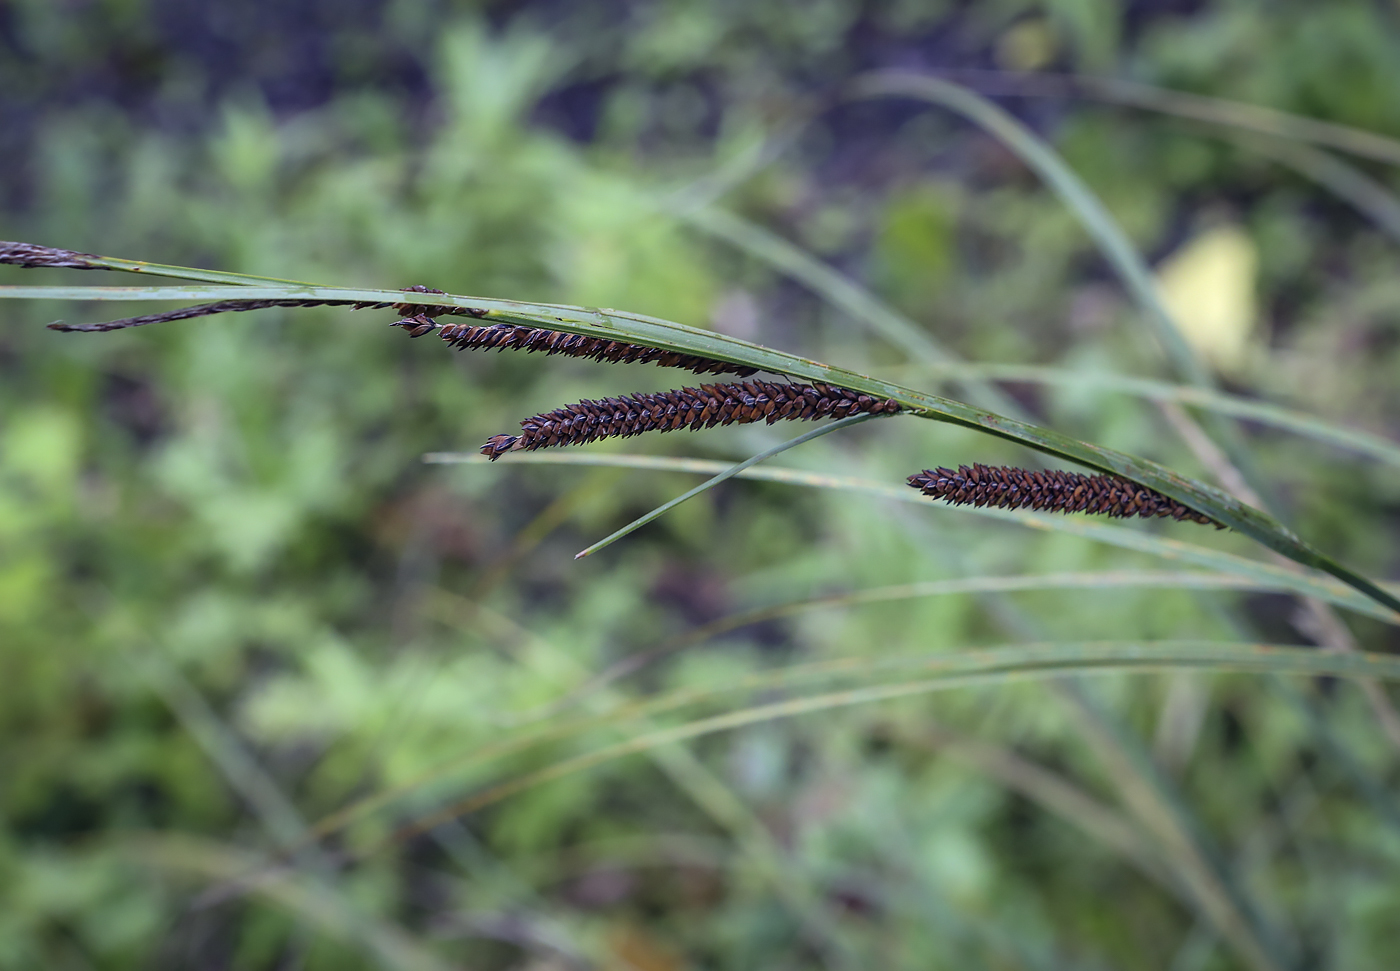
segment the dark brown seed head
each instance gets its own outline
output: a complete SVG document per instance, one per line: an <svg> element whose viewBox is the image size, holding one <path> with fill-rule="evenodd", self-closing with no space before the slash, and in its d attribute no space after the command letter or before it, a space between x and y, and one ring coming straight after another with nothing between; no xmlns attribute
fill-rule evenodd
<svg viewBox="0 0 1400 971"><path fill-rule="evenodd" d="M442 330L441 337L448 344L459 349L505 350L510 349L617 363L653 363L659 366L680 368L700 374L734 373L740 376L748 376L757 372L757 368L620 341L596 338L510 324L476 325L463 323L446 325Z"/></svg>
<svg viewBox="0 0 1400 971"><path fill-rule="evenodd" d="M481 451L493 460L505 451L587 443L609 437L628 437L652 431L696 430L721 425L846 417L857 414L895 414L901 409L897 402L823 384L810 385L757 381L742 383L703 385L699 387L582 401L524 419L520 436L498 435L487 441Z"/></svg>
<svg viewBox="0 0 1400 971"><path fill-rule="evenodd" d="M757 368L620 341L588 337L506 323L491 325L450 324L442 328L442 339L457 349L519 349L617 363L654 363L660 366L681 368L701 374L733 373L745 377L758 372ZM488 311L480 309L400 303L393 305L403 318L391 325L404 327L413 338L428 333L438 325L433 318L443 315L485 317ZM418 293L439 293L443 291L416 284L403 290Z"/></svg>
<svg viewBox="0 0 1400 971"><path fill-rule="evenodd" d="M975 464L954 470L942 467L921 472L909 477L909 485L928 495L955 505L971 504L977 506L1059 512L1084 512L1117 517L1168 517L1226 528L1221 523L1160 493L1117 476L1104 474L1091 476L1062 470L1034 471L1011 467L997 467Z"/></svg>

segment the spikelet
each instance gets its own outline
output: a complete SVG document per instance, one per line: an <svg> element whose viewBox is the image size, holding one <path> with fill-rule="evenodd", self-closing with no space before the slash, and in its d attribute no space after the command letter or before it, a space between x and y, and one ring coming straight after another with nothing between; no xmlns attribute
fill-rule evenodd
<svg viewBox="0 0 1400 971"><path fill-rule="evenodd" d="M694 430L728 424L846 417L860 413L893 414L901 410L898 402L874 398L857 392L820 383L811 385L755 381L742 383L722 384L580 402L522 420L520 435L495 435L481 447L481 452L493 461L507 451L586 443L609 437L628 437L650 431L668 432L686 428Z"/></svg>
<svg viewBox="0 0 1400 971"><path fill-rule="evenodd" d="M1116 517L1168 517L1226 528L1221 523L1162 494L1117 476L1104 474L1091 476L1062 470L1034 471L1011 467L995 467L975 463L971 468L963 464L957 471L942 467L910 476L907 483L925 494L955 505L972 504L978 506L1060 512L1083 512Z"/></svg>

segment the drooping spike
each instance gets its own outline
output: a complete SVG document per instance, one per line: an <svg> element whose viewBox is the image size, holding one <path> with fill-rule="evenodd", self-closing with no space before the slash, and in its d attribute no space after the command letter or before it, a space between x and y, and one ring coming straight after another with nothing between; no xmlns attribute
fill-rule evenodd
<svg viewBox="0 0 1400 971"><path fill-rule="evenodd" d="M979 464L960 466L957 471L942 467L909 476L908 484L926 494L954 505L972 504L979 507L1020 508L1054 512L1086 512L1118 518L1133 517L1167 517L1225 528L1223 524L1167 496L1117 476L1104 474L1091 476L1063 470L1029 471L1012 467L991 467Z"/></svg>
<svg viewBox="0 0 1400 971"><path fill-rule="evenodd" d="M574 403L521 421L521 436L495 435L480 450L493 460L507 451L586 443L609 437L628 437L651 431L667 432L687 428L693 430L731 424L846 417L857 414L894 414L901 410L897 402L829 386L756 381L743 383L719 384Z"/></svg>

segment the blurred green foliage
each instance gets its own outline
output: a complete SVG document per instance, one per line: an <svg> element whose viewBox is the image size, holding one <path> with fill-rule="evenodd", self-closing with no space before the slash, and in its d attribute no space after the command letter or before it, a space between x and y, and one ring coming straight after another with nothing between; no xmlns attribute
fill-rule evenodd
<svg viewBox="0 0 1400 971"><path fill-rule="evenodd" d="M760 725L622 759L534 788L408 840L382 842L418 814L596 746L678 723L666 714L623 729L568 730L569 720L670 690L719 685L786 664L1039 640L1212 638L1327 644L1316 617L1285 596L1119 588L906 600L759 623L697 645L556 711L550 707L611 664L741 609L845 589L981 574L1160 568L1150 557L963 515L734 480L581 564L571 554L693 483L691 477L600 468L424 466L422 452L472 448L531 412L585 397L673 386L674 374L553 359L457 355L389 329L386 312L258 311L99 336L56 335L41 324L103 311L4 302L0 322L0 966L307 968L1173 968L1256 967L1190 890L1187 855L1151 813L1178 804L1278 968L1388 968L1400 947L1400 766L1355 685L1169 675L971 688ZM7 182L0 236L120 256L300 279L624 307L936 387L887 345L789 279L673 218L663 200L732 164L860 70L877 66L1056 68L1125 77L1400 135L1400 10L1363 0L1115 4L1110 0L689 3L247 5L13 0L0 6ZM1164 377L1167 369L1079 224L1002 146L950 117L903 103L834 105L720 201L866 285L968 359ZM1241 224L1257 248L1259 320L1235 389L1395 437L1400 433L1400 305L1395 242L1320 186L1199 126L1085 102L1008 100L1053 142L1154 261L1220 218ZM1400 477L1375 463L1247 425L1247 446L1297 532L1374 577L1400 572ZM933 423L891 420L822 440L784 457L792 464L891 481L938 463L1029 461L1011 445ZM1062 431L1212 478L1155 406L1082 386L1007 385L1023 408ZM777 430L747 427L628 443L630 450L736 459L782 440ZM308 849L296 835L332 812L428 772L433 785ZM508 737L535 717L561 731L530 750L457 771L436 768ZM1361 648L1400 648L1394 628L1346 616ZM1240 553L1245 542L1174 524L1142 528ZM94 282L92 274L0 268L0 282ZM295 868L263 874L282 850Z"/></svg>

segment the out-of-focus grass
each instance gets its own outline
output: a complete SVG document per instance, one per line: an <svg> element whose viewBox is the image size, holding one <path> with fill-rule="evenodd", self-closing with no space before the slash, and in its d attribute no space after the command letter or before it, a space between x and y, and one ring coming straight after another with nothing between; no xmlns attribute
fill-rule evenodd
<svg viewBox="0 0 1400 971"><path fill-rule="evenodd" d="M451 779L407 808L361 820L321 848L333 874L283 870L255 811L142 672L155 644L242 747L246 770L275 784L302 819L316 820L511 737L500 713L540 712L609 666L747 609L879 588L989 577L1160 570L1162 543L1247 555L1240 538L1173 525L1120 527L1066 519L1053 531L848 492L736 478L577 565L571 554L695 483L692 476L559 466L425 467L423 452L466 451L527 413L581 398L671 385L667 372L506 355L453 355L385 328L390 314L266 311L106 335L55 335L40 325L79 308L0 306L0 710L3 714L0 964L16 966L528 966L1237 967L1247 952L1213 929L1211 905L1245 900L1244 920L1278 938L1278 966L1385 967L1395 947L1397 836L1379 801L1395 786L1396 755L1350 682L1299 678L1300 705L1254 674L1106 675L1083 686L1118 733L1116 757L1051 682L981 686L767 722L686 741L672 765L622 758L527 791L419 838L372 852L396 829L499 780L525 777L585 751L569 734ZM411 40L431 69L429 110L351 80L318 110L280 115L238 90L192 131L152 125L97 103L50 105L34 125L37 148L0 237L280 277L627 308L880 374L928 366L892 331L874 335L818 296L657 208L656 200L755 150L813 87L898 58L858 39L894 36L938 67L964 49L1006 59L1048 38L1053 64L1299 113L1396 137L1394 26L1374 5L1214 4L1187 16L1083 17L1072 3L865 15L848 4L654 7L625 25L491 27L398 4L383 33ZM1062 205L996 143L954 122L873 103L835 108L724 198L731 211L866 290L970 367L952 385L985 380L1038 423L1211 479L1151 403L1167 375L1098 253ZM1065 157L1153 264L1215 220L1240 226L1258 253L1257 306L1243 367L1224 379L1249 454L1297 532L1373 577L1397 576L1393 469L1251 420L1278 405L1397 442L1395 243L1313 181L1166 119L1070 102L1021 115ZM1155 587L970 592L798 612L733 629L610 686L608 704L630 705L824 662L873 671L889 658L1013 641L1325 641L1293 596L1217 587L1207 592ZM790 453L805 472L896 483L916 467L1029 459L1017 447L928 422L877 422ZM726 466L788 436L752 426L635 443L653 459L696 457ZM104 40L27 2L13 5L29 58L98 57ZM1184 877L1180 820L1113 762L1156 745L1157 767L1210 852ZM596 86L597 126L570 139L550 127L579 81ZM1342 614L1363 651L1393 650L1392 626ZM4 283L94 284L93 274L0 271ZM1367 179L1394 191L1394 171L1361 159ZM1094 541L1096 528L1139 537L1137 549ZM585 712L569 707L538 724L562 732ZM1107 390L1129 380L1158 382L1142 399ZM108 41L146 31L138 11Z"/></svg>

